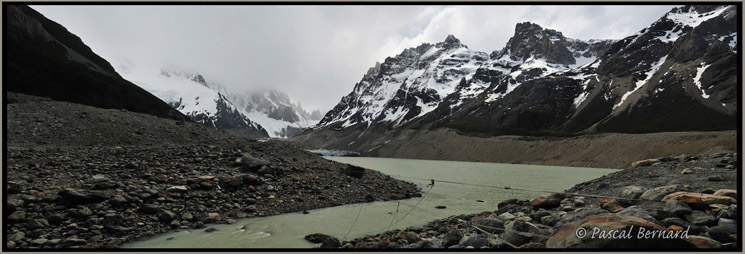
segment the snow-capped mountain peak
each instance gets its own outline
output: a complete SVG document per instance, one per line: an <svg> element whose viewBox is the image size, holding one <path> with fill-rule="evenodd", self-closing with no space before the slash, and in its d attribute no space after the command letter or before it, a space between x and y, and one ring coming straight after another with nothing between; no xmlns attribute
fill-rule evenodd
<svg viewBox="0 0 745 254"><path fill-rule="evenodd" d="M391 57L369 69L360 82L356 84L354 90L349 94L319 122L319 126L337 125L344 127L360 124L369 125L374 122L390 122L395 126L416 118L434 110L444 99L449 97L455 101L454 106L487 90L497 98L505 95L521 83L531 79L544 76L590 63L606 50L612 41L597 40L589 42L567 38L557 31L543 28L536 24L526 22L517 24L514 35L502 50L490 54L471 50L453 35L448 35L444 40L433 45L425 43L417 47L407 49L395 57Z"/></svg>
<svg viewBox="0 0 745 254"><path fill-rule="evenodd" d="M118 66L124 77L158 97L196 122L206 126L235 133L239 135L255 138L270 137L289 137L301 129L315 124L320 118L320 112L307 112L297 103L293 103L287 95L279 91L258 89L250 90L229 88L222 84L214 82L204 75L188 68L175 66L166 66L159 69L151 69L134 65L130 60L121 60Z"/></svg>

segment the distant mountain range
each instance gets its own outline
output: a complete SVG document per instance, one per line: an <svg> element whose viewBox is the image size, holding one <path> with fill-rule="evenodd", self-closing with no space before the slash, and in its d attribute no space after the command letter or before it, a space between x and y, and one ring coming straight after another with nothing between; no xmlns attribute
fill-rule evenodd
<svg viewBox="0 0 745 254"><path fill-rule="evenodd" d="M77 37L62 26L50 20L31 8L20 5L7 5L7 72L15 75L8 75L5 84L7 91L47 97L56 100L66 101L104 108L122 109L180 120L191 120L206 126L249 138L288 137L305 127L312 126L322 117L320 111L306 112L298 102L294 104L286 94L273 90L262 90L247 91L227 88L211 81L199 73L185 68L171 67L149 70L126 60L115 63L116 68L96 54Z"/></svg>
<svg viewBox="0 0 745 254"><path fill-rule="evenodd" d="M437 44L427 43L411 48L372 67L354 87L313 129L301 133L299 140L323 143L327 148L348 149L385 143L383 139L403 130L448 128L479 135L568 135L602 132L638 133L672 131L724 130L735 129L738 108L737 79L737 6L695 5L674 8L648 27L621 40L579 40L566 37L560 32L527 22L517 24L513 35L502 49L488 53L471 50L452 35ZM315 135L333 129L337 134Z"/></svg>
<svg viewBox="0 0 745 254"><path fill-rule="evenodd" d="M287 95L275 90L243 90L232 88L213 82L198 72L187 68L170 66L157 69L145 69L127 60L122 60L115 66L123 77L142 87L184 114L196 122L206 126L234 133L238 135L253 138L276 137L289 137L303 128L311 126L317 123L321 116L320 111L308 112L298 103L293 103Z"/></svg>

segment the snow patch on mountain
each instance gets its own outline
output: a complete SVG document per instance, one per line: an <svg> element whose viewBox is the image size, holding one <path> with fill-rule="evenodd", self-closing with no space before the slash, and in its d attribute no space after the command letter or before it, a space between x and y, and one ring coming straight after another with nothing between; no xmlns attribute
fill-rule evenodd
<svg viewBox="0 0 745 254"><path fill-rule="evenodd" d="M697 67L697 72L694 78L693 79L695 85L700 89L702 93L702 97L707 100L709 97L704 90L700 81L700 79L707 68L708 68L712 65L710 64L707 65L703 62L701 67Z"/></svg>
<svg viewBox="0 0 745 254"><path fill-rule="evenodd" d="M615 109L621 105L626 99L627 97L637 91L652 78L653 75L658 71L662 64L666 61L667 57L667 55L661 58L656 62L652 65L652 66L647 72L643 74L646 77L642 80L638 80L635 84L635 87L631 90L622 95L621 99L618 103L613 106L613 109Z"/></svg>

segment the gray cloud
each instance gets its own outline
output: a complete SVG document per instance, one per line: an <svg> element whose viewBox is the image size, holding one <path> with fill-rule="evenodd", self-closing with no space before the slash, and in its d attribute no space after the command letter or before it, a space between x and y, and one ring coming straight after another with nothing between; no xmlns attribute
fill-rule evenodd
<svg viewBox="0 0 745 254"><path fill-rule="evenodd" d="M529 21L563 32L565 36L580 39L619 39L632 34L647 26L674 6L60 6L31 6L77 35L96 52L111 62L127 59L135 64L155 68L167 65L183 66L200 72L208 78L229 86L273 88L288 93L293 100L300 101L305 107L328 110L349 92L365 71L376 62L399 53L406 48L416 46L424 42L434 43L442 40L449 34L453 34L472 49L489 52L502 48L513 33L515 23Z"/></svg>

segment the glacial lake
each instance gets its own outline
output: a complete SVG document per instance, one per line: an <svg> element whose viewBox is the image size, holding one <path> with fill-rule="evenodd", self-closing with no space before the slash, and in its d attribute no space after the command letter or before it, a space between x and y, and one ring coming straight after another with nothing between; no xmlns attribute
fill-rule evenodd
<svg viewBox="0 0 745 254"><path fill-rule="evenodd" d="M303 236L314 233L321 233L334 236L342 240L350 240L369 234L375 234L390 230L423 225L430 221L454 215L477 213L496 210L499 202L508 198L530 199L547 193L516 191L506 189L442 182L436 182L430 191L430 180L411 179L421 178L480 185L501 186L552 191L563 191L578 183L590 180L618 170L613 169L525 165L490 163L381 158L359 157L325 157L327 159L373 169L403 180L415 183L422 189L424 197L404 200L355 204L312 210L309 214L295 213L264 217L239 219L235 224L212 224L206 226L216 228L220 231L208 233L204 229L192 230L183 230L160 234L143 240L126 244L121 248L310 248L321 245L307 242ZM435 209L443 205L447 209Z"/></svg>

